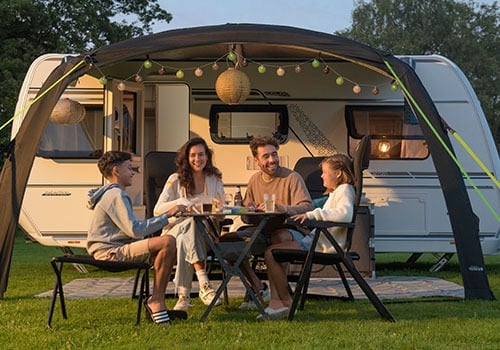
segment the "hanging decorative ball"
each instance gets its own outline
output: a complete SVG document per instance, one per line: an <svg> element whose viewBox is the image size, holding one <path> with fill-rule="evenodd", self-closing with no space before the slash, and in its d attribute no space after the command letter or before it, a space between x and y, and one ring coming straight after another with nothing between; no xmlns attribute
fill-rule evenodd
<svg viewBox="0 0 500 350"><path fill-rule="evenodd" d="M219 68L217 62L214 62L211 67L213 71L217 71Z"/></svg>
<svg viewBox="0 0 500 350"><path fill-rule="evenodd" d="M262 74L266 72L266 67L263 65L259 65L258 68L258 72Z"/></svg>
<svg viewBox="0 0 500 350"><path fill-rule="evenodd" d="M136 74L134 78L137 83L141 83L143 80L142 76L138 74Z"/></svg>
<svg viewBox="0 0 500 350"><path fill-rule="evenodd" d="M152 67L152 61L148 59L143 63L144 68L149 69Z"/></svg>
<svg viewBox="0 0 500 350"><path fill-rule="evenodd" d="M117 89L120 91L124 91L126 89L126 85L122 80L119 84L118 82Z"/></svg>
<svg viewBox="0 0 500 350"><path fill-rule="evenodd" d="M102 76L99 80L100 84L102 85L106 85L107 83L107 78L104 76Z"/></svg>
<svg viewBox="0 0 500 350"><path fill-rule="evenodd" d="M361 91L361 87L357 84L352 88L354 89L352 89L355 94L359 94Z"/></svg>
<svg viewBox="0 0 500 350"><path fill-rule="evenodd" d="M227 58L232 62L234 62L235 61L237 56L236 55L232 50L228 55Z"/></svg>
<svg viewBox="0 0 500 350"><path fill-rule="evenodd" d="M330 68L327 66L325 66L322 70L324 74L328 74L330 72Z"/></svg>
<svg viewBox="0 0 500 350"><path fill-rule="evenodd" d="M176 77L179 79L185 78L184 77L184 72L182 70L178 70L176 73Z"/></svg>
<svg viewBox="0 0 500 350"><path fill-rule="evenodd" d="M166 70L165 67L162 66L158 71L158 74L162 75L166 74Z"/></svg>
<svg viewBox="0 0 500 350"><path fill-rule="evenodd" d="M373 95L377 95L379 94L379 90L378 87L374 86L371 91L371 92Z"/></svg>
<svg viewBox="0 0 500 350"><path fill-rule="evenodd" d="M391 85L391 89L394 93L395 92L397 91L399 87L397 83L396 82L392 82Z"/></svg>
<svg viewBox="0 0 500 350"><path fill-rule="evenodd" d="M285 70L281 67L280 67L276 70L276 74L280 77L284 76L285 74Z"/></svg>
<svg viewBox="0 0 500 350"><path fill-rule="evenodd" d="M314 58L311 64L313 68L318 68L320 66L320 62L319 60L315 58L315 60Z"/></svg>
<svg viewBox="0 0 500 350"><path fill-rule="evenodd" d="M296 73L300 73L302 69L300 65L296 65L295 67L295 71Z"/></svg>
<svg viewBox="0 0 500 350"><path fill-rule="evenodd" d="M50 116L50 121L56 124L73 124L78 123L84 119L86 111L84 106L78 102L67 98L63 98L58 101L53 110Z"/></svg>
<svg viewBox="0 0 500 350"><path fill-rule="evenodd" d="M88 62L87 66L88 66L89 69L93 69L94 67L94 66L93 62Z"/></svg>
<svg viewBox="0 0 500 350"><path fill-rule="evenodd" d="M204 73L202 69L199 67L197 67L194 72L194 73L196 77L200 77L203 76L203 72Z"/></svg>
<svg viewBox="0 0 500 350"><path fill-rule="evenodd" d="M336 83L338 86L342 86L344 83L344 78L340 76L336 78Z"/></svg>
<svg viewBox="0 0 500 350"><path fill-rule="evenodd" d="M233 68L229 68L220 74L215 83L215 87L217 95L221 101L227 104L232 105L241 103L246 100L250 93L250 81L247 75L243 72L237 69Z"/></svg>

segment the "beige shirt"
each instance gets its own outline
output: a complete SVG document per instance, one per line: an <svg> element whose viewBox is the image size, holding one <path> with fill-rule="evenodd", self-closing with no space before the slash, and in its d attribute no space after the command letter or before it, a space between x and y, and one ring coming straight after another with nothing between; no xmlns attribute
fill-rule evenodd
<svg viewBox="0 0 500 350"><path fill-rule="evenodd" d="M243 203L246 207L251 203L258 204L263 203L263 195L266 193L274 193L276 197L276 203L275 207L277 212L283 212L291 215L304 213L313 209L312 201L309 193L301 176L296 172L287 168L281 167L277 170L276 175L271 181L267 182L262 178L262 171L256 173L250 178Z"/></svg>

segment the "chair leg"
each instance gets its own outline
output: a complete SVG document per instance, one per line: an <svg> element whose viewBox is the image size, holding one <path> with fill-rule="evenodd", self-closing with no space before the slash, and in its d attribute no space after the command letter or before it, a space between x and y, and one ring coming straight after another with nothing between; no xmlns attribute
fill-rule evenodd
<svg viewBox="0 0 500 350"><path fill-rule="evenodd" d="M51 328L51 323L57 297L59 295L60 302L62 315L64 319L67 319L67 315L65 305L64 297L62 280L61 276L63 267L63 262L60 262L58 266L56 261L51 261L51 264L56 275L56 282L54 287L53 294L49 310L48 318L47 323L47 328Z"/></svg>
<svg viewBox="0 0 500 350"><path fill-rule="evenodd" d="M343 263L351 275L363 291L373 305L381 316L386 319L392 322L395 322L395 319L389 311L361 275L350 258L344 256Z"/></svg>
<svg viewBox="0 0 500 350"><path fill-rule="evenodd" d="M288 317L288 321L292 321L293 319L300 299L301 300L302 308L305 301L305 287L309 280L312 269L312 263L313 253L309 252L304 263L302 270L293 295L292 305L291 305Z"/></svg>
<svg viewBox="0 0 500 350"><path fill-rule="evenodd" d="M335 265L340 276L345 289L348 295L348 299L351 301L354 300L353 294L345 275L345 274L340 264L338 263L335 264Z"/></svg>
<svg viewBox="0 0 500 350"><path fill-rule="evenodd" d="M144 300L146 300L149 296L149 270L147 267L143 272L140 284L140 291L138 294L138 300L136 317L135 326L138 326L140 322L142 306ZM140 274L141 270L142 269L138 269L138 273Z"/></svg>
<svg viewBox="0 0 500 350"><path fill-rule="evenodd" d="M139 280L141 277L141 268L137 269L136 275L134 281L134 283L132 293L132 299L134 299L138 297L137 289L139 284Z"/></svg>

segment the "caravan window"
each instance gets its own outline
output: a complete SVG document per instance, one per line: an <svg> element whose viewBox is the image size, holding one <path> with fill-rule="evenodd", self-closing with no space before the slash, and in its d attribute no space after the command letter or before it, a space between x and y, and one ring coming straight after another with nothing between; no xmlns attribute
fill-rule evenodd
<svg viewBox="0 0 500 350"><path fill-rule="evenodd" d="M371 159L389 160L398 159L423 159L429 156L429 151L417 119L409 107L405 106L346 106L345 114L349 135L350 142L349 147L351 153L355 146L364 135L371 135Z"/></svg>
<svg viewBox="0 0 500 350"><path fill-rule="evenodd" d="M85 117L80 123L64 124L54 123L49 121L42 136L37 154L37 156L48 158L98 158L102 155L103 145L103 139L102 135L103 129L103 105L85 105Z"/></svg>
<svg viewBox="0 0 500 350"><path fill-rule="evenodd" d="M224 144L234 144L249 143L251 139L257 136L274 136L282 143L287 140L288 130L288 113L286 105L212 105L210 112L210 130L211 138L215 143Z"/></svg>

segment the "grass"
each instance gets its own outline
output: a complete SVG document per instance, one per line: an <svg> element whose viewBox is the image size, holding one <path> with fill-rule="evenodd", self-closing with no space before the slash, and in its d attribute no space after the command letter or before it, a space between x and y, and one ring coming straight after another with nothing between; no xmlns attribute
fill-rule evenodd
<svg viewBox="0 0 500 350"><path fill-rule="evenodd" d="M327 299L313 299L307 302L305 310L297 315L293 322L279 321L260 323L255 321L256 312L251 310L240 310L236 307L243 300L231 299L229 307L216 307L204 323L198 322L205 308L196 298L188 320L166 328L158 327L146 321L144 314L139 327L133 327L136 301L129 298L103 298L91 300L78 300L72 299L67 301L68 320L62 319L59 304L55 310L52 329L45 328L49 302L49 298L34 298L36 294L53 289L54 277L49 263L51 256L60 255L59 249L26 242L20 234L16 237L8 288L0 305L0 343L4 349L137 349L184 349L262 349L330 349L334 348L373 349L498 349L500 342L498 327L500 315L500 301L454 300L438 298L424 298L402 301L385 301L386 305L397 320L395 324L382 320L371 304L363 299L350 302ZM408 255L400 254L377 254L377 275L435 276L461 284L458 261L455 256L441 271L431 274L428 270L434 261L432 256L423 256L412 269L403 264ZM490 286L496 297L500 297L500 256L485 256ZM67 267L64 274L64 282L84 277L74 269ZM89 277L120 276L91 269ZM172 306L176 300L167 300L168 305Z"/></svg>

